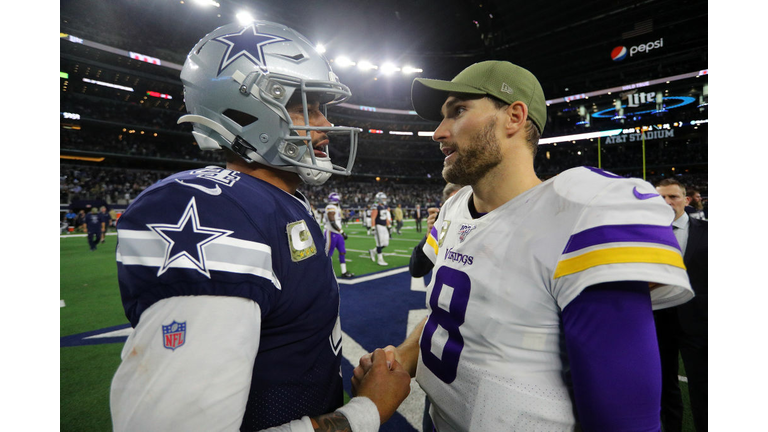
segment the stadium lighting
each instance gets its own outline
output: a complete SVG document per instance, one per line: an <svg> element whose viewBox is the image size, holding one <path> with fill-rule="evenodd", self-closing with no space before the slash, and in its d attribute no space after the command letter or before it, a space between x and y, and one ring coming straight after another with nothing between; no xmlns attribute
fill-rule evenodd
<svg viewBox="0 0 768 432"><path fill-rule="evenodd" d="M341 57L337 57L335 60L336 65L340 66L338 67L343 67L354 66L356 63L352 61L349 58L342 56Z"/></svg>
<svg viewBox="0 0 768 432"><path fill-rule="evenodd" d="M423 72L423 70L418 68L415 68L411 66L405 66L402 68L402 72L405 74L419 73Z"/></svg>
<svg viewBox="0 0 768 432"><path fill-rule="evenodd" d="M133 88L105 82L83 78L84 82L98 85L128 91L133 92L134 90Z"/></svg>
<svg viewBox="0 0 768 432"><path fill-rule="evenodd" d="M326 52L326 49L323 44L317 44L316 49L321 54Z"/></svg>
<svg viewBox="0 0 768 432"><path fill-rule="evenodd" d="M211 6L220 7L220 4L212 0L192 0L193 2L194 3L200 6L205 7Z"/></svg>
<svg viewBox="0 0 768 432"><path fill-rule="evenodd" d="M363 60L358 63L358 68L365 71L373 69L378 69L378 66L377 66L373 64L368 61Z"/></svg>
<svg viewBox="0 0 768 432"><path fill-rule="evenodd" d="M381 70L382 74L387 75L391 75L396 72L399 72L401 69L393 64L391 63L386 63L382 65Z"/></svg>
<svg viewBox="0 0 768 432"><path fill-rule="evenodd" d="M413 134L413 132L405 131L389 131L389 134L396 135L407 135L412 136Z"/></svg>
<svg viewBox="0 0 768 432"><path fill-rule="evenodd" d="M419 131L418 134L418 136L428 137L432 137L434 135L434 131Z"/></svg>
<svg viewBox="0 0 768 432"><path fill-rule="evenodd" d="M248 24L254 21L255 21L255 19L250 13L245 11L241 11L236 14L236 17L239 23L243 25Z"/></svg>

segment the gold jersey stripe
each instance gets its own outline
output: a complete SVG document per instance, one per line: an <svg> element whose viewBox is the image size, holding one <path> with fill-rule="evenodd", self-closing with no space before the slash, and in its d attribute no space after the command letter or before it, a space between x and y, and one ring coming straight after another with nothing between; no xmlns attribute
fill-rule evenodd
<svg viewBox="0 0 768 432"><path fill-rule="evenodd" d="M429 245L434 249L435 255L438 255L438 244L436 239L431 235L428 235L426 243Z"/></svg>
<svg viewBox="0 0 768 432"><path fill-rule="evenodd" d="M558 263L554 276L555 279L568 275L580 272L596 266L608 264L633 263L642 263L665 264L685 269L682 257L679 252L660 248L648 247L618 247L606 249L596 250L563 260Z"/></svg>

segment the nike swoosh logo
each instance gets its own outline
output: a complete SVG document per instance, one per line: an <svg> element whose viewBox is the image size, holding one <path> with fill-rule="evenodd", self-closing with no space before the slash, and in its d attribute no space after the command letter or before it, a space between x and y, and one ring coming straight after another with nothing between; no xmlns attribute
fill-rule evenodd
<svg viewBox="0 0 768 432"><path fill-rule="evenodd" d="M636 187L633 188L633 193L636 198L642 200L644 200L659 196L661 196L656 193L642 193L638 191Z"/></svg>
<svg viewBox="0 0 768 432"><path fill-rule="evenodd" d="M183 182L182 180L176 179L177 182L185 186L192 187L206 193L210 195L216 196L221 194L222 191L217 184L214 188L205 187L197 184L192 184Z"/></svg>

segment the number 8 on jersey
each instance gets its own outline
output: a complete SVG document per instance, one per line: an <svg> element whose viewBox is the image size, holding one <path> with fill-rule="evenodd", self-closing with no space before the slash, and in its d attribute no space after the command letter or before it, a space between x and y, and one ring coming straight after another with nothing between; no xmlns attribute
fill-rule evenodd
<svg viewBox="0 0 768 432"><path fill-rule="evenodd" d="M467 274L458 270L448 267L439 267L436 273L434 286L429 301L431 312L424 328L420 343L422 359L425 366L429 368L432 373L446 383L450 383L455 380L457 372L459 359L464 346L464 341L459 328L464 322L471 289L471 282Z"/></svg>

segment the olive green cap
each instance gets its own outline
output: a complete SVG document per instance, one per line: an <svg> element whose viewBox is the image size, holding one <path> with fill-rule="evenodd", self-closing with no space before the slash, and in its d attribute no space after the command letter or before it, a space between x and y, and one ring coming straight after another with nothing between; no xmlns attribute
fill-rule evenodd
<svg viewBox="0 0 768 432"><path fill-rule="evenodd" d="M484 61L472 65L466 68L450 81L416 78L413 83L411 93L414 109L418 115L428 120L438 121L442 120L441 108L449 93L460 93L474 95L490 95L509 104L519 101L525 103L528 108L528 117L538 128L540 133L543 133L547 115L546 104L543 89L535 76L527 70L521 67L505 61Z"/></svg>

